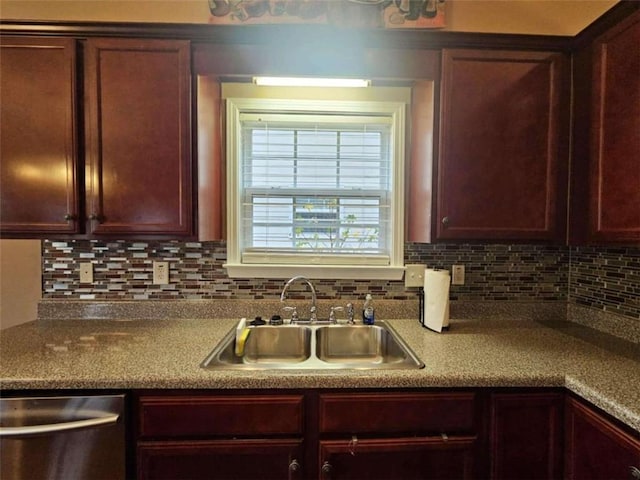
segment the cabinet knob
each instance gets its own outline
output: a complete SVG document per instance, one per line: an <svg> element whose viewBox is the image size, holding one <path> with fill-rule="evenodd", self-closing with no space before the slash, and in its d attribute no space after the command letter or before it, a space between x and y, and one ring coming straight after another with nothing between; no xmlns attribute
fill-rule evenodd
<svg viewBox="0 0 640 480"><path fill-rule="evenodd" d="M100 222L101 221L101 217L97 214L94 213L89 215L89 220L96 221Z"/></svg>
<svg viewBox="0 0 640 480"><path fill-rule="evenodd" d="M288 468L289 472L289 479L292 480L293 478L297 478L297 477L301 470L301 466L297 459L293 459L290 463Z"/></svg>
<svg viewBox="0 0 640 480"><path fill-rule="evenodd" d="M635 480L640 480L640 469L634 466L630 466L630 479Z"/></svg>
<svg viewBox="0 0 640 480"><path fill-rule="evenodd" d="M329 480L333 469L332 465L327 461L325 461L322 466L321 468L321 472L323 476L324 479Z"/></svg>
<svg viewBox="0 0 640 480"><path fill-rule="evenodd" d="M449 224L450 220L448 216L444 216L446 217L443 217L441 221L443 225L447 226Z"/></svg>
<svg viewBox="0 0 640 480"><path fill-rule="evenodd" d="M67 213L64 217L64 220L67 221L72 221L76 219L76 216L72 214Z"/></svg>

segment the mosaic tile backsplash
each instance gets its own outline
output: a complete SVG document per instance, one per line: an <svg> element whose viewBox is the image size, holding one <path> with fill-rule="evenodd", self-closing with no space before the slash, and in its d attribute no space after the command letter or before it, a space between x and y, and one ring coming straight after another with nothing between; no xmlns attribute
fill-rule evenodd
<svg viewBox="0 0 640 480"><path fill-rule="evenodd" d="M575 247L571 249L571 258L569 274L569 297L571 303L589 307L611 313L615 313L635 318L640 320L640 248L611 248Z"/></svg>
<svg viewBox="0 0 640 480"><path fill-rule="evenodd" d="M640 248L591 248L536 245L468 244L428 244L406 243L405 248L405 264L425 264L430 268L450 268L454 264L464 264L466 269L466 285L451 287L450 300L471 301L565 301L640 319ZM43 241L43 299L94 300L242 299L248 300L277 299L284 283L283 279L229 279L223 266L226 260L226 242L145 242L75 240L71 241ZM391 300L415 299L416 289L405 288L403 281L314 280L319 299L346 299L363 298L369 291L377 298ZM168 261L170 265L170 285L153 285L152 261ZM94 266L94 284L79 284L80 262L91 262ZM302 288L299 298L306 298Z"/></svg>

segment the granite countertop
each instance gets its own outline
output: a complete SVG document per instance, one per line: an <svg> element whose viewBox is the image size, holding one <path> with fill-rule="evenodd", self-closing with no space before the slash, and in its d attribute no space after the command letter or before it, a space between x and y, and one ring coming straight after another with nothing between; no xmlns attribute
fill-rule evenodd
<svg viewBox="0 0 640 480"><path fill-rule="evenodd" d="M218 342L237 322L233 319L118 320L40 320L3 330L0 334L0 385L2 389L144 389L320 388L503 387L565 387L640 432L640 348L637 343L626 342L569 322L542 322L513 318L452 320L450 332L439 334L426 330L415 320L393 320L389 322L427 366L421 370L257 371L223 371L202 369L199 365Z"/></svg>

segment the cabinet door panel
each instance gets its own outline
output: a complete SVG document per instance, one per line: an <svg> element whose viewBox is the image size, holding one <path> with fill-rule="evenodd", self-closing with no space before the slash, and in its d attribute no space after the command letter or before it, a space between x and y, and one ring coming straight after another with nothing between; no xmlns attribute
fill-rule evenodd
<svg viewBox="0 0 640 480"><path fill-rule="evenodd" d="M561 107L564 61L560 54L537 52L502 52L467 50L444 50L443 63L440 144L440 155L437 167L437 202L435 224L437 239L562 239L566 204L562 187L566 178L566 158L560 156L566 145Z"/></svg>
<svg viewBox="0 0 640 480"><path fill-rule="evenodd" d="M0 111L0 195L1 234L9 236L13 233L36 234L77 233L78 199L76 172L77 160L76 135L76 64L75 41L71 39L23 38L3 37L0 47L0 89L2 96Z"/></svg>
<svg viewBox="0 0 640 480"><path fill-rule="evenodd" d="M378 480L457 479L455 480L474 478L473 462L475 443L475 437L458 437L445 440L439 437L425 437L421 438L376 439L342 441L320 441L320 458L321 478L325 480L357 479Z"/></svg>
<svg viewBox="0 0 640 480"><path fill-rule="evenodd" d="M585 405L573 399L569 399L567 403L566 437L566 477L571 480L631 479L631 468L640 469L640 436L633 436L624 431Z"/></svg>
<svg viewBox="0 0 640 480"><path fill-rule="evenodd" d="M563 395L559 393L527 393L525 394L492 394L491 411L491 478L510 480L524 479L537 480L562 478L562 439L561 435L562 421Z"/></svg>
<svg viewBox="0 0 640 480"><path fill-rule="evenodd" d="M227 440L229 441L165 442L144 442L138 444L138 479L169 480L182 479L201 480L251 480L262 479L267 480L298 479L302 478L302 442L297 440Z"/></svg>
<svg viewBox="0 0 640 480"><path fill-rule="evenodd" d="M87 43L87 167L88 212L91 219L91 233L96 234L163 234L186 235L192 233L192 182L190 120L190 58L189 43L185 41L90 39Z"/></svg>
<svg viewBox="0 0 640 480"><path fill-rule="evenodd" d="M593 74L594 87L593 94L591 176L591 237L594 242L640 242L640 57L637 53L640 42L640 11L632 16L599 39L595 44Z"/></svg>

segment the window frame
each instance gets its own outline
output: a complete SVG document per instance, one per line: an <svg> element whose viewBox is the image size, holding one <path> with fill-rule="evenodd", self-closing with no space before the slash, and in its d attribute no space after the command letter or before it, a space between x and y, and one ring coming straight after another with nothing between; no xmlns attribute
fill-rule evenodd
<svg viewBox="0 0 640 480"><path fill-rule="evenodd" d="M294 275L304 275L312 278L371 279L401 279L404 272L404 215L405 189L406 109L407 101L381 101L369 98L362 100L336 100L300 98L258 98L250 96L229 96L226 100L226 122L227 230L227 261L224 265L230 278L288 278ZM379 259L364 255L342 256L342 261L348 259L351 263L327 264L326 260L331 256L319 254L288 254L284 264L282 254L271 252L251 252L251 263L243 263L241 241L242 229L241 220L242 186L240 180L241 158L241 115L247 113L259 113L272 114L281 112L292 113L367 115L383 115L391 118L392 165L391 180L391 245L388 265L379 265ZM298 259L298 263L288 263Z"/></svg>

